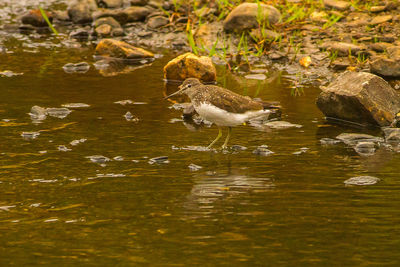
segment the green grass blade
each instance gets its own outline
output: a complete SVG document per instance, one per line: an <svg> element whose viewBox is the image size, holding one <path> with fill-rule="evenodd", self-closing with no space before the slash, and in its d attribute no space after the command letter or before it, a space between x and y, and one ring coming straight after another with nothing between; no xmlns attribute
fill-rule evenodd
<svg viewBox="0 0 400 267"><path fill-rule="evenodd" d="M51 30L52 30L55 35L56 35L60 34L58 32L53 26L46 14L44 10L40 7L39 8L39 9L41 13L42 16L46 22L49 26Z"/></svg>

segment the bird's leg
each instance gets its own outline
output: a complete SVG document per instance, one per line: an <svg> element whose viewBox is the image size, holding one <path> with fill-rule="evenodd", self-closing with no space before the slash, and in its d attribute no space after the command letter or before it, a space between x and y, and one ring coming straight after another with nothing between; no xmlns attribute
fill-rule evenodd
<svg viewBox="0 0 400 267"><path fill-rule="evenodd" d="M220 127L218 125L219 132L217 136L213 142L212 140L212 143L206 148L209 149L219 140L222 135L222 131Z"/></svg>
<svg viewBox="0 0 400 267"><path fill-rule="evenodd" d="M227 147L228 142L231 134L232 128L233 127L228 127L228 133L224 143L222 146L222 149L226 149Z"/></svg>

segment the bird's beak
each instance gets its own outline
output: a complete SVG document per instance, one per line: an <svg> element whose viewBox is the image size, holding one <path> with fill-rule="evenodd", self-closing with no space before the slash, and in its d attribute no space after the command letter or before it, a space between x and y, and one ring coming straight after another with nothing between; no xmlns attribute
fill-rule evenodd
<svg viewBox="0 0 400 267"><path fill-rule="evenodd" d="M182 87L182 86L177 87L179 88L179 90L165 97L164 98L164 99L168 99L169 98L176 95L181 94L183 88Z"/></svg>

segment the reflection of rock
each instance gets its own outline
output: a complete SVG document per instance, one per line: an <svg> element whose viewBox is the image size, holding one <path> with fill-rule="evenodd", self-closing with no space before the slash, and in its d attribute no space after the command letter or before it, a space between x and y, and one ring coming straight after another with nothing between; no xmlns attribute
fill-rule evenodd
<svg viewBox="0 0 400 267"><path fill-rule="evenodd" d="M97 8L97 4L95 0L75 0L70 3L68 7L68 14L71 20L75 23L79 23L83 24L86 23L90 23L92 20L92 12L96 10Z"/></svg>
<svg viewBox="0 0 400 267"><path fill-rule="evenodd" d="M30 11L21 17L21 19L22 23L31 25L37 27L44 27L48 26L47 22L46 22L41 14L40 10L30 10ZM53 15L51 13L47 12L45 12L51 23L53 19Z"/></svg>
<svg viewBox="0 0 400 267"><path fill-rule="evenodd" d="M233 9L224 20L224 29L227 31L241 31L256 28L259 26L258 20L260 15L263 24L265 21L265 25L271 25L276 23L280 20L281 16L280 12L274 7L269 5L253 3L243 3Z"/></svg>
<svg viewBox="0 0 400 267"><path fill-rule="evenodd" d="M317 106L326 116L363 124L372 124L382 126L386 126L391 124L400 108L400 98L393 88L383 79L373 74L361 72L345 72L337 77L327 88L321 88L323 91L319 96L317 100Z"/></svg>
<svg viewBox="0 0 400 267"><path fill-rule="evenodd" d="M199 57L191 53L186 53L179 56L167 63L167 64L164 68L164 78L168 80L173 80L182 81L186 79L191 77L200 79L203 82L211 82L216 80L216 70L212 62L211 58L203 56Z"/></svg>
<svg viewBox="0 0 400 267"><path fill-rule="evenodd" d="M94 53L99 56L110 57L114 58L127 59L135 60L136 59L150 58L154 57L154 54L141 48L135 47L125 42L112 39L102 39L98 44Z"/></svg>
<svg viewBox="0 0 400 267"><path fill-rule="evenodd" d="M110 58L106 59L104 59L97 61L94 65L101 75L108 77L114 76L125 73L129 73L137 69L149 66L149 64L127 64L122 60Z"/></svg>
<svg viewBox="0 0 400 267"><path fill-rule="evenodd" d="M193 181L195 182L185 204L186 208L206 212L208 214L213 207L212 202L221 201L226 197L230 197L230 199L235 196L253 190L261 190L270 189L274 187L273 183L271 182L269 178L257 177L250 177L243 175L231 174L224 176L216 175L211 171L209 176L199 176Z"/></svg>

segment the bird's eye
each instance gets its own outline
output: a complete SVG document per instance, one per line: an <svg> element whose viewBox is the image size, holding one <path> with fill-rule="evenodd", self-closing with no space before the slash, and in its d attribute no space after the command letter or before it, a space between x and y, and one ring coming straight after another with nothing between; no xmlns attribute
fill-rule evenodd
<svg viewBox="0 0 400 267"><path fill-rule="evenodd" d="M188 84L187 87L190 88L191 86L191 84Z"/></svg>

